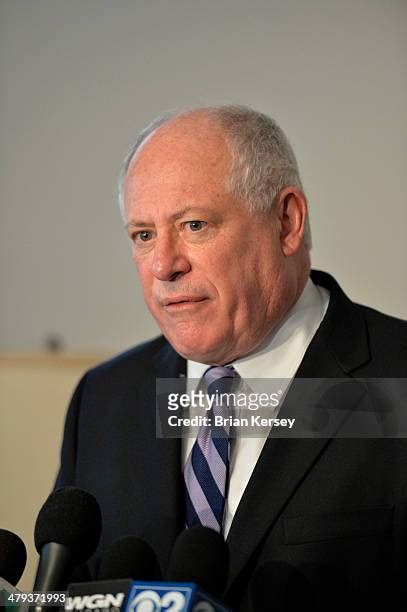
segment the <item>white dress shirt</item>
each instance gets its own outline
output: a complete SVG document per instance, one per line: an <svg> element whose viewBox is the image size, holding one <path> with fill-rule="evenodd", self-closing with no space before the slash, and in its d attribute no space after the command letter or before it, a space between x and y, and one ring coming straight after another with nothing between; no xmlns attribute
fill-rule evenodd
<svg viewBox="0 0 407 612"><path fill-rule="evenodd" d="M329 293L326 289L316 285L309 279L299 299L283 320L252 354L234 362L233 366L242 379L275 378L287 380L287 384L293 379L297 370L312 339L324 318L329 302ZM267 437L264 435L258 438L238 436L232 440L229 475L229 486L224 515L223 531L226 538L239 503L260 455ZM200 381L209 365L187 360L187 378ZM195 438L183 438L182 457L184 466L192 449Z"/></svg>

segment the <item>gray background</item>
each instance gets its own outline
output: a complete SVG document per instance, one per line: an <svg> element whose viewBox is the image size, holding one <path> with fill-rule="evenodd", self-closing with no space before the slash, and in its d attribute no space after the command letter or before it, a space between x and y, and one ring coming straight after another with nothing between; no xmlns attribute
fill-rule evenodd
<svg viewBox="0 0 407 612"><path fill-rule="evenodd" d="M115 202L116 180L120 163L138 130L161 110L188 105L233 102L248 104L275 117L285 129L297 153L310 206L313 235L313 266L333 272L352 298L400 317L407 317L406 233L407 89L407 3L403 0L226 0L222 1L144 0L1 0L0 5L0 241L1 271L0 349L5 350L39 349L50 332L63 336L67 350L118 351L156 333L157 329L143 304L130 256L130 250Z"/></svg>

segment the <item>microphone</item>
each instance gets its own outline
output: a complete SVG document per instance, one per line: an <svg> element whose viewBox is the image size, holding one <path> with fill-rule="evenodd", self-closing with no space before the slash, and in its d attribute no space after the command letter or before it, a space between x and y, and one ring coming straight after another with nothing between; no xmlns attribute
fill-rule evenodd
<svg viewBox="0 0 407 612"><path fill-rule="evenodd" d="M124 612L159 612L171 609L181 612L228 612L232 611L217 599L225 589L229 566L229 553L228 548L222 536L213 530L206 527L198 526L182 532L176 541L172 551L167 577L168 582L134 582L129 592Z"/></svg>
<svg viewBox="0 0 407 612"><path fill-rule="evenodd" d="M263 612L270 609L276 612L296 612L300 610L304 612L318 611L319 609L314 591L310 583L302 573L296 568L288 563L275 561L270 561L263 564L254 574L249 583L249 595L252 612Z"/></svg>
<svg viewBox="0 0 407 612"><path fill-rule="evenodd" d="M27 552L23 541L14 533L5 529L0 529L0 609L14 611L17 604L19 612L28 612L28 605L22 603L19 599L21 592L15 586L22 576L27 560Z"/></svg>
<svg viewBox="0 0 407 612"><path fill-rule="evenodd" d="M216 596L221 596L225 588L229 569L229 550L221 534L207 527L196 526L182 532L178 537L174 545L170 560L167 577L170 582L187 582L198 583L203 589Z"/></svg>
<svg viewBox="0 0 407 612"><path fill-rule="evenodd" d="M24 571L27 559L26 547L20 537L10 531L4 529L0 529L0 578L14 586L18 583Z"/></svg>
<svg viewBox="0 0 407 612"><path fill-rule="evenodd" d="M230 612L230 608L226 607L212 596L212 593L219 596L223 591L227 580L229 560L228 548L221 535L210 529L202 527L195 527L179 535L172 551L167 578L168 582L156 581L160 576L156 557L151 547L144 541L138 538L129 536L116 541L104 554L99 575L102 581L87 583L69 584L65 611L92 612L96 607L107 612L162 612L172 609L181 612ZM196 583L208 590L211 595L202 590ZM128 576L137 580L125 579L123 576Z"/></svg>
<svg viewBox="0 0 407 612"><path fill-rule="evenodd" d="M113 543L104 553L101 563L98 578L100 580L114 580L126 578L130 578L133 580L161 580L161 573L155 553L149 544L142 539L134 536L124 536Z"/></svg>
<svg viewBox="0 0 407 612"><path fill-rule="evenodd" d="M101 511L97 502L93 495L76 487L65 487L56 490L50 494L40 511L36 522L34 534L35 545L40 557L39 564L33 590L38 591L57 591L65 589L70 578L71 573L76 566L86 562L96 549L101 535L102 523Z"/></svg>
<svg viewBox="0 0 407 612"><path fill-rule="evenodd" d="M15 586L20 579L25 568L27 557L26 548L22 540L17 535L10 531L4 529L0 529L0 609L15 609L15 603L14 595L21 593ZM25 606L20 605L20 612L27 609Z"/></svg>
<svg viewBox="0 0 407 612"><path fill-rule="evenodd" d="M149 544L140 538L133 536L125 536L115 541L104 553L101 563L97 581L84 583L73 583L69 585L65 610L70 611L92 612L96 607L107 612L118 612L122 609L125 599L134 580L161 580L161 573L155 553Z"/></svg>

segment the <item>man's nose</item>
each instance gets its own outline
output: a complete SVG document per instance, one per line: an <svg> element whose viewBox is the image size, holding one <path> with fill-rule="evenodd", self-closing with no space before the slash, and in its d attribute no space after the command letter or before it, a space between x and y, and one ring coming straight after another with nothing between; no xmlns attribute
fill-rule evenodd
<svg viewBox="0 0 407 612"><path fill-rule="evenodd" d="M156 239L153 256L152 265L152 272L157 279L164 281L176 280L179 276L188 272L191 268L187 255L178 240L172 238L168 236L163 236Z"/></svg>

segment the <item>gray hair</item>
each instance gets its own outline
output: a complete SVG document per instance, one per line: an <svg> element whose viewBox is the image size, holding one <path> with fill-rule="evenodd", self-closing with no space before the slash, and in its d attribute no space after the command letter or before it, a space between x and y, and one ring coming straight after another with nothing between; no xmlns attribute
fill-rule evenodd
<svg viewBox="0 0 407 612"><path fill-rule="evenodd" d="M284 187L293 186L303 191L297 161L292 148L286 136L275 120L264 114L255 111L247 107L235 105L205 107L200 109L220 127L225 134L231 150L232 158L232 166L229 178L229 189L232 194L246 201L251 212L264 212L272 208L276 196ZM119 191L118 195L120 210L125 220L124 197L124 184L131 161L138 150L147 138L162 125L171 119L194 112L193 108L191 111L175 111L164 113L151 122L138 136L122 166L119 179ZM307 215L304 232L304 244L311 249L311 236L309 220Z"/></svg>

